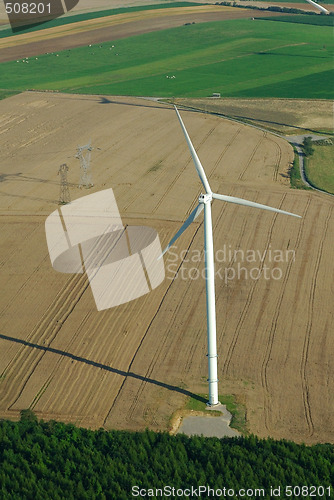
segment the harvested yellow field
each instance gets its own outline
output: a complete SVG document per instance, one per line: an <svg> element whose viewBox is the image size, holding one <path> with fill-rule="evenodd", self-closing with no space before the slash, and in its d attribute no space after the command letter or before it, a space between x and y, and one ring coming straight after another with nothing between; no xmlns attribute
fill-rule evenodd
<svg viewBox="0 0 334 500"><path fill-rule="evenodd" d="M266 98L258 99L225 98L221 99L209 98L176 98L173 102L183 105L209 112L217 112L236 119L245 121L258 126L266 128L284 135L301 135L305 133L310 133L327 131L332 133L333 129L333 103L329 100L285 99L270 99Z"/></svg>
<svg viewBox="0 0 334 500"><path fill-rule="evenodd" d="M201 187L175 113L169 106L142 99L118 97L78 96L29 92L1 101L1 149L2 153L0 214L2 259L0 362L0 417L18 418L20 410L31 407L40 418L74 422L83 426L125 429L166 429L171 414L181 407L189 393L204 393L207 389L205 282L200 276L203 271L203 220L201 215L165 257L166 280L149 294L129 303L98 313L86 275L62 274L52 270L43 226L47 216L59 206L59 165L68 164L71 200L108 188L113 189L124 224L149 226L157 229L163 247L196 205ZM259 435L308 442L334 442L333 391L334 366L332 253L334 221L332 200L325 195L291 190L286 176L293 154L291 147L282 139L252 128L208 115L181 111L186 126L205 168L214 191L272 205L302 215L302 220L215 201L212 207L216 257L216 286L220 392L235 394L246 403L249 430ZM94 187L89 190L79 190L79 162L75 157L77 146L86 144L92 139L92 166Z"/></svg>

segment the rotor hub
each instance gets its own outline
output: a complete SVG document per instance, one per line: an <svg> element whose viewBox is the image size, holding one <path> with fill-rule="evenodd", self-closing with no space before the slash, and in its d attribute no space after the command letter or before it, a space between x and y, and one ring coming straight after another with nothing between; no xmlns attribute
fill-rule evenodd
<svg viewBox="0 0 334 500"><path fill-rule="evenodd" d="M211 203L212 201L212 193L207 193L205 194L201 193L199 197L199 203L202 204Z"/></svg>

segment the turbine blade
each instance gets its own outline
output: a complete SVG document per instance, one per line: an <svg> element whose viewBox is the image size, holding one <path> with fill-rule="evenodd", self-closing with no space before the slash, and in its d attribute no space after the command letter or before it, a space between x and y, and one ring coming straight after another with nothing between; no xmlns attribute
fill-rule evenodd
<svg viewBox="0 0 334 500"><path fill-rule="evenodd" d="M308 3L312 5L316 8L322 12L326 14L330 14L330 12L322 6L319 4L311 0L306 0Z"/></svg>
<svg viewBox="0 0 334 500"><path fill-rule="evenodd" d="M208 182L205 172L196 152L194 147L188 134L184 124L176 106L174 106L176 112L180 123L187 142L194 163L198 174L201 181L205 189L207 194L211 193L212 191Z"/></svg>
<svg viewBox="0 0 334 500"><path fill-rule="evenodd" d="M183 224L179 230L174 236L158 258L159 259L163 257L163 256L169 249L174 243L188 227L198 216L202 211L204 206L203 204L198 204L196 208L195 208L187 219Z"/></svg>
<svg viewBox="0 0 334 500"><path fill-rule="evenodd" d="M262 209L274 212L301 218L301 216L285 211L265 205L250 201L241 198L233 197L230 196L213 193L212 196L215 199L232 203L246 206L256 208Z"/></svg>

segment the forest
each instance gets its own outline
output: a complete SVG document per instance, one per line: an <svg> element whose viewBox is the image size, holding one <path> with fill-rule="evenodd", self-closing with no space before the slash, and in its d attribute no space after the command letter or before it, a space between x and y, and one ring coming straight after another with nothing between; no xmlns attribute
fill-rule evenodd
<svg viewBox="0 0 334 500"><path fill-rule="evenodd" d="M198 436L190 437L180 434L172 436L165 432L158 433L148 430L143 432L109 431L101 429L95 431L54 421L39 421L31 410L23 410L19 422L0 420L0 499L7 499L105 499L120 500L138 497L162 498L173 497L173 490L163 490L166 485L175 488L174 496L178 498L196 498L200 493L195 489L202 485L207 485L216 490L216 496L212 497L212 491L202 492L200 498L235 498L240 488L244 488L243 498L254 498L255 493L262 498L274 498L269 494L275 488L281 488L280 498L330 498L334 481L334 448L332 444L302 445L291 442L259 439L255 435L233 438L206 438Z"/></svg>

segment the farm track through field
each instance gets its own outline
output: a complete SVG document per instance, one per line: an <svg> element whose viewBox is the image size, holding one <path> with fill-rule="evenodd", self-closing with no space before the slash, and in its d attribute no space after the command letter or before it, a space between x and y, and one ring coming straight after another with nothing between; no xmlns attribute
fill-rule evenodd
<svg viewBox="0 0 334 500"><path fill-rule="evenodd" d="M225 376L229 374L228 373L231 361L233 356L234 350L238 341L241 330L246 318L255 292L259 281L257 280L253 280L253 283L248 293L246 301L239 319L231 342L228 349L223 367L223 373ZM267 252L269 248L270 242L272 238L273 229L276 222L277 214L274 214L270 225L267 234L265 248L264 252ZM281 208L285 198L286 198L286 194L284 194L278 207ZM264 264L263 260L260 265L259 270L262 272Z"/></svg>
<svg viewBox="0 0 334 500"><path fill-rule="evenodd" d="M269 335L261 368L261 376L262 386L264 390L264 410L265 424L266 428L269 433L273 430L270 424L270 414L269 409L271 405L271 399L267 373L268 371L268 365L271 357L279 316L282 310L281 308L283 300L285 296L285 291L288 281L293 263L293 260L290 260L287 267L280 289L279 297L277 301L270 328ZM295 244L295 251L298 250L301 240L305 223L305 220L311 201L309 197L302 216L302 223L300 224ZM305 419L309 422L307 418Z"/></svg>
<svg viewBox="0 0 334 500"><path fill-rule="evenodd" d="M309 397L309 385L306 370L309 354L310 340L312 332L313 319L314 315L314 302L317 285L317 279L320 266L320 262L323 256L323 250L324 242L327 236L329 221L333 212L333 206L331 206L328 211L324 226L323 232L319 244L315 263L310 292L309 303L308 301L307 325L302 355L300 371L303 391L303 401L306 419L309 430L309 436L312 437L314 430L314 425Z"/></svg>
<svg viewBox="0 0 334 500"><path fill-rule="evenodd" d="M74 276L70 278L67 284L58 295L55 301L50 305L48 309L34 329L28 337L27 341L41 345L49 346L52 341L55 337L79 300L89 284L85 275L81 276ZM5 405L10 409L21 395L31 375L44 355L44 353L40 353L36 354L33 350L20 347L18 354L13 359L8 367L8 371L5 372L6 379L10 380L10 387L5 388L6 397L4 398L9 402ZM11 373L15 369L15 374Z"/></svg>
<svg viewBox="0 0 334 500"><path fill-rule="evenodd" d="M108 351L108 339L110 335L110 324L103 314L99 321L95 322L91 331L91 336L96 340L90 344L89 359L103 359L105 352ZM89 393L93 395L87 403L87 407L88 413L98 412L101 407L101 402L99 394L95 391L93 393L93 388L95 381L85 377L85 367L83 363L77 372L77 380L80 378L86 378L85 384L87 393ZM127 353L120 344L115 346L113 353L113 358L117 359L117 365L123 366L127 359ZM115 332L120 331L124 328L124 324L130 323L132 315L130 308L127 315L124 319L123 317L121 324L113 324L111 329ZM144 339L145 336L137 341L129 339L129 345L135 347L137 353ZM125 375L122 380L117 382L119 388L116 392L116 394L120 391L127 378ZM146 303L143 302L139 311L138 312L138 316L144 315ZM102 418L106 421L108 415L111 410L106 411L104 406L101 411L106 412ZM80 395L78 394L75 399L74 404L80 405ZM134 356L125 372L129 372L135 356ZM114 397L113 405L117 396L117 395ZM75 387L75 381L71 386ZM115 384L112 389L116 389ZM137 347L134 343L137 342Z"/></svg>
<svg viewBox="0 0 334 500"><path fill-rule="evenodd" d="M181 176L192 162L192 158L190 157L186 163L184 165L177 175L175 175L173 180L169 185L164 194L156 205L151 213L155 213L162 203L168 196L170 192L180 178ZM197 146L197 151L200 151L201 146L206 142L209 137L213 132L215 128L213 126ZM188 209L187 216L189 215L191 209Z"/></svg>
<svg viewBox="0 0 334 500"><path fill-rule="evenodd" d="M89 400L91 405L95 404L95 408L99 408L99 401L95 400L96 393L90 390L95 381L90 379L87 381L85 375L86 368L85 363L79 363L78 367L76 370L76 377L72 376L70 381L63 377L63 385L58 384L55 390L49 394L48 401L52 400L53 404L57 404L59 411L65 413L70 404L73 408L79 408L83 396L75 392L75 387L79 380L85 380L86 393L91 393L95 396ZM95 342L89 342L89 349L85 355L88 360L98 360L102 358L106 348L105 344L100 340L107 338L104 334L107 329L110 328L110 324L105 321L105 313L102 313L98 318L91 331L91 335ZM89 318L91 313L86 313L70 340L67 348L67 352L71 350L85 325ZM103 246L99 246L99 250L101 254L105 253L105 258L107 258L111 250L107 240L106 239ZM60 355L53 369L52 374L57 373L63 360ZM94 252L94 247L91 251Z"/></svg>
<svg viewBox="0 0 334 500"><path fill-rule="evenodd" d="M149 323L132 358L127 370L129 373L142 344L149 333L151 326L162 306L165 299L174 281L173 279L164 294L157 309ZM109 415L116 404L117 400L121 393L127 378L124 378L120 388L117 393L104 421L104 425L105 425ZM129 417L131 418L135 409L136 403L137 402L146 382L142 381L141 384L141 388L138 392L131 406ZM191 240L188 246L188 252L194 240L201 225L200 223L195 231ZM152 370L150 368L152 367L153 359L149 367L145 373L149 376ZM182 260L177 269L177 273L182 265Z"/></svg>
<svg viewBox="0 0 334 500"><path fill-rule="evenodd" d="M132 204L141 198L145 199L144 198L147 193L153 188L151 182L147 182L145 188L141 189L139 194L134 195L124 207L124 211L128 211ZM166 174L166 168L161 168L163 169L158 169L153 181L152 178L152 183L158 181L163 178ZM159 132L159 141L157 137L157 143L164 140L168 132L168 124L166 124L165 127L162 127L161 134ZM154 214L157 210L163 201L163 198L161 198L157 204L153 209L151 213ZM167 152L160 160L161 166L166 161L169 156ZM143 155L147 148L145 144L143 150L141 153ZM178 149L181 149L180 145ZM187 167L185 166L183 170ZM179 174L181 175L183 171ZM142 134L142 131L139 133Z"/></svg>
<svg viewBox="0 0 334 500"><path fill-rule="evenodd" d="M238 180L243 180L245 174L251 164L252 161L258 149L263 142L263 141L267 134L267 132L263 132L263 134L262 136L257 143L252 152L244 168L238 177Z"/></svg>
<svg viewBox="0 0 334 500"><path fill-rule="evenodd" d="M279 167L280 167L282 156L282 150L280 146L277 142L274 137L269 134L265 133L265 139L274 145L276 152L276 158L275 158L273 174L272 180L277 183L278 177Z"/></svg>
<svg viewBox="0 0 334 500"><path fill-rule="evenodd" d="M40 412L38 405L40 400L46 391L49 387L52 381L56 378L58 373L61 373L62 368L63 356L59 355L56 361L53 365L51 364L50 374L47 379L44 383L31 404L30 408ZM62 403L67 400L65 394L66 394L72 381L72 377L71 380L66 382L66 387L61 387L60 391L55 392L50 390L48 394L48 401L54 404L59 398ZM70 353L72 346L77 339L80 334L82 328L83 328L89 317L90 313L87 313L83 318L78 327L74 333L69 341L67 349L67 353ZM43 360L41 358L40 362Z"/></svg>
<svg viewBox="0 0 334 500"><path fill-rule="evenodd" d="M43 316L34 329L27 338L27 342L31 344L37 344L49 347L56 337L62 327L89 286L89 282L86 274L72 276ZM13 384L6 394L9 410L16 403L33 373L44 356L46 351L36 354L33 350L20 347L19 352L13 360L11 364L13 370L18 363L20 367L14 375L10 373L11 368L9 364L5 373L6 377L12 375ZM16 395L13 393L16 386Z"/></svg>
<svg viewBox="0 0 334 500"><path fill-rule="evenodd" d="M241 131L241 127L239 127L235 133L226 145L219 156L215 163L213 168L210 173L208 177L211 178L220 164L225 154L230 147L235 141L239 135Z"/></svg>

